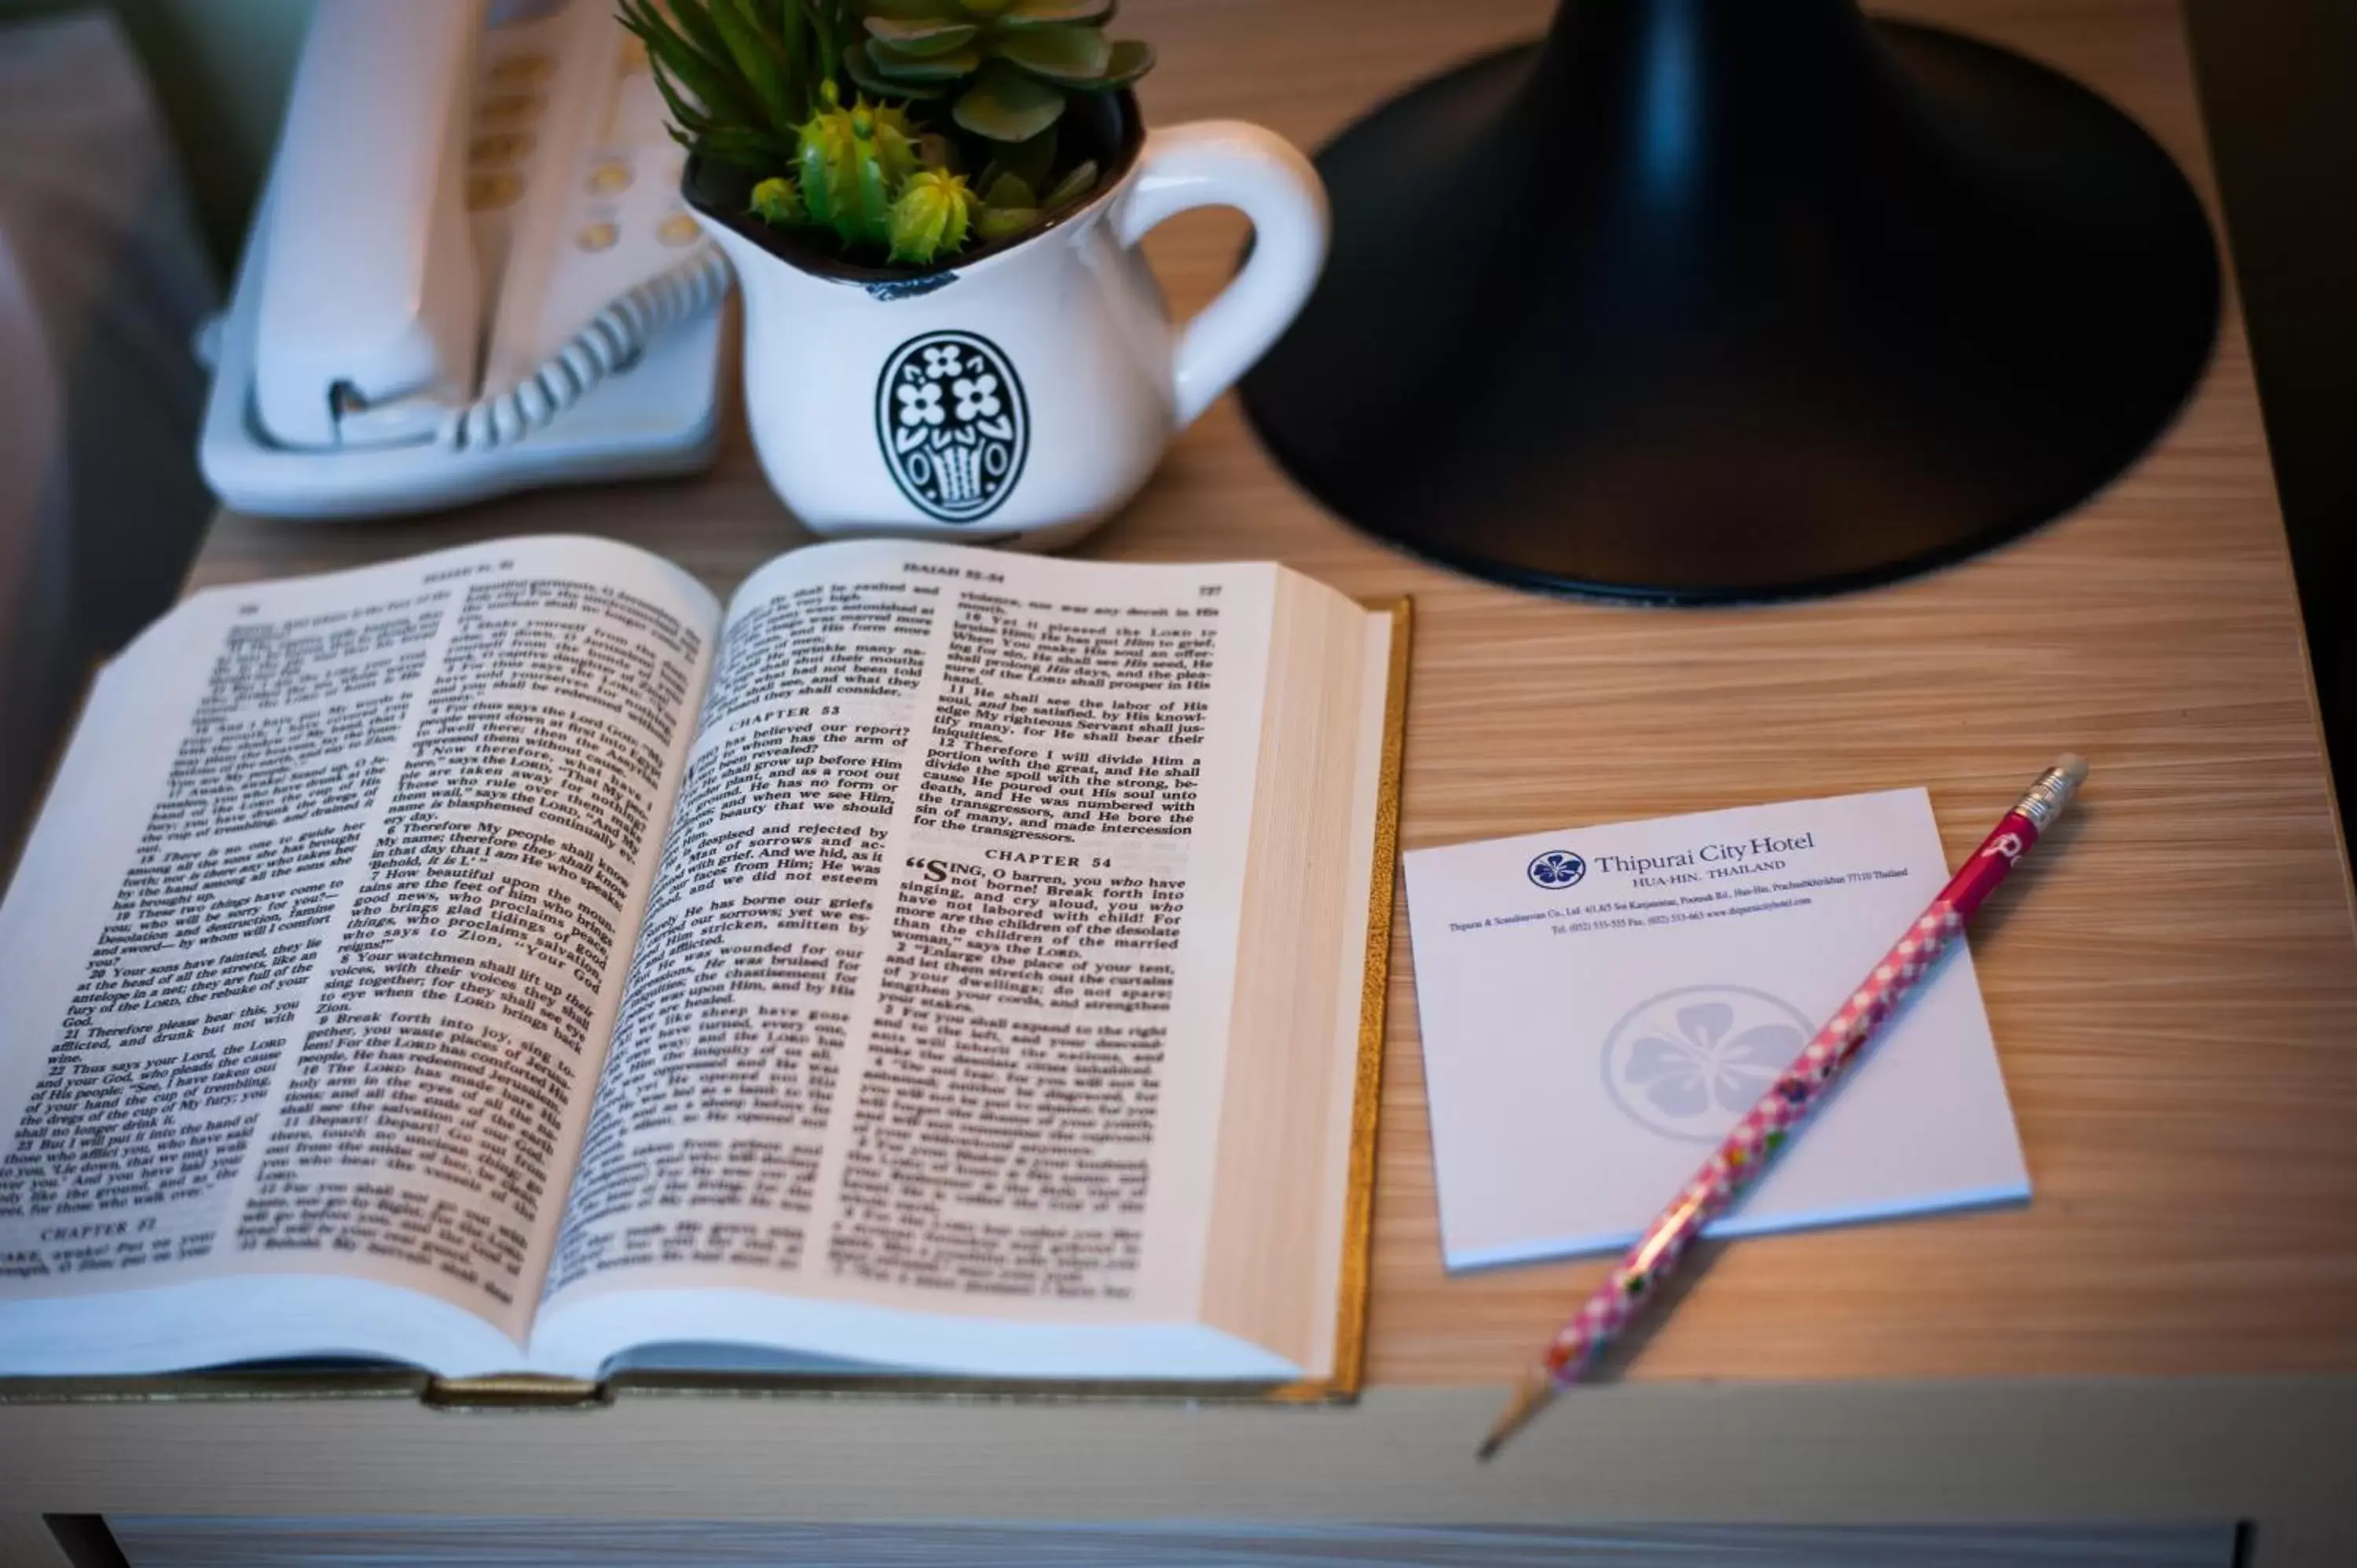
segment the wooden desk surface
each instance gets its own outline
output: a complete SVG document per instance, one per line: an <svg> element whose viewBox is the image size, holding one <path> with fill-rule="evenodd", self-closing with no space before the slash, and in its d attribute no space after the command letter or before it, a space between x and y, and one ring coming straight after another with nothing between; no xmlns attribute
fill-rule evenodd
<svg viewBox="0 0 2357 1568"><path fill-rule="evenodd" d="M2246 342L2232 301L2212 368L2189 408L2152 454L2093 503L2024 542L1936 576L1829 603L1739 611L1638 610L1549 602L1438 573L1359 537L1292 489L1257 446L1230 398L1180 439L1151 489L1084 553L1147 559L1278 557L1364 597L1413 594L1419 607L1404 809L1406 846L1856 789L1929 785L1953 856L1963 854L2035 769L2065 746L2091 757L2094 777L2070 824L1986 913L1972 940L2037 1191L2026 1208L1749 1241L1719 1251L1626 1370L1636 1380L2357 1371L2357 940ZM1243 115L1313 145L1375 99L1461 55L1538 30L1545 0L1131 0L1123 20L1162 50L1143 96L1157 122ZM1377 1382L1498 1382L1603 1267L1595 1262L1443 1279L1405 926L1397 947L1381 1165L1371 1370ZM717 472L694 482L542 493L423 521L359 526L219 520L193 572L198 585L341 566L503 533L554 529L607 532L667 553L722 589L803 537L766 488L734 423ZM2175 0L1910 0L1889 7L2011 45L2088 81L2152 128L2208 195L2212 188ZM1192 309L1225 278L1242 230L1226 215L1192 215L1159 231L1149 246L1178 308Z"/></svg>

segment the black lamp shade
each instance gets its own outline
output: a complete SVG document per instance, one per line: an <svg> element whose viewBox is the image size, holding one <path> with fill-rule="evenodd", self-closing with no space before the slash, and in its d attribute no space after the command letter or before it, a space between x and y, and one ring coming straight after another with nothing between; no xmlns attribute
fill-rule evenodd
<svg viewBox="0 0 2357 1568"><path fill-rule="evenodd" d="M2219 269L2203 209L2173 162L2133 121L2070 80L2013 54L1924 27L1867 21L1851 0L1565 0L1547 38L1433 79L1355 124L1318 156L1334 203L1335 245L1326 275L1300 318L1243 384L1246 410L1280 463L1325 504L1360 527L1436 561L1524 586L1663 603L1730 602L1834 592L1890 580L1993 546L2075 506L2133 462L2179 407L2205 364L2219 317Z"/></svg>

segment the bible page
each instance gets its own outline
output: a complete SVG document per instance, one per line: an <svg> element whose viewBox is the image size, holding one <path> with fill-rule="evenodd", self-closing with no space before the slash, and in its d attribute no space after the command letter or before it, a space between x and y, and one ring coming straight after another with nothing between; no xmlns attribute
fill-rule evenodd
<svg viewBox="0 0 2357 1568"><path fill-rule="evenodd" d="M705 675L719 607L692 578L651 555L599 540L502 541L333 576L206 591L150 628L103 674L0 916L0 1371L142 1372L259 1357L384 1355L460 1374L517 1366Z"/></svg>
<svg viewBox="0 0 2357 1568"><path fill-rule="evenodd" d="M770 564L733 601L533 1343L535 1364L584 1375L634 1343L758 1345L823 1358L1009 1376L1280 1376L1285 1362L1200 1325L1211 1179L1277 569L1266 565L1107 565L927 545L856 542L810 548Z"/></svg>

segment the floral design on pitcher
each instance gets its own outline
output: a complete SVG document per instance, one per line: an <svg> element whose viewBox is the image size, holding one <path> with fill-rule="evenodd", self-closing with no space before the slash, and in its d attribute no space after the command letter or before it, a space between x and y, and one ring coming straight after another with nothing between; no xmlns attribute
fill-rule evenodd
<svg viewBox="0 0 2357 1568"><path fill-rule="evenodd" d="M876 418L881 454L903 494L926 515L952 524L975 521L996 509L1015 488L1028 455L1028 416L1023 389L1007 357L986 338L963 331L936 331L903 343L888 360L877 383Z"/></svg>

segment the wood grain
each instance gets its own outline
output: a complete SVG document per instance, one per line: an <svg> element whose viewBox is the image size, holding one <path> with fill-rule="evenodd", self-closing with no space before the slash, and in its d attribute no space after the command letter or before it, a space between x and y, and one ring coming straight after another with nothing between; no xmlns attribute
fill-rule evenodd
<svg viewBox="0 0 2357 1568"><path fill-rule="evenodd" d="M1281 558L1363 598L1414 595L1418 618L1403 821L1406 845L1859 789L1928 784L1953 855L1964 851L2036 768L2068 746L2095 767L2078 814L1994 903L1972 939L2037 1191L2025 1208L1744 1242L1715 1252L1674 1313L1618 1365L1637 1380L2357 1371L2357 940L2247 349L2232 301L2213 366L2179 422L2145 460L2077 514L1986 557L1912 583L1825 603L1764 609L1663 612L1547 602L1432 571L1360 538L1290 489L1225 399L1178 443L1152 488L1083 553L1143 559ZM1157 40L1163 63L1145 85L1157 121L1238 114L1313 145L1375 99L1456 57L1535 31L1543 0L1131 0L1123 27ZM1582 1262L1446 1281L1438 1265L1413 979L1400 933L1380 1168L1371 1374L1377 1382L1496 1381L1507 1375L1602 1267ZM541 494L419 522L359 525L219 521L191 579L206 585L345 565L501 533L554 529L607 532L663 552L723 589L802 536L764 486L735 424L718 470L701 481ZM2173 0L1913 0L1890 8L2016 47L2088 81L2151 128L2212 195L2192 86ZM1242 231L1232 218L1190 215L1149 242L1178 308L1199 305L1227 276Z"/></svg>

